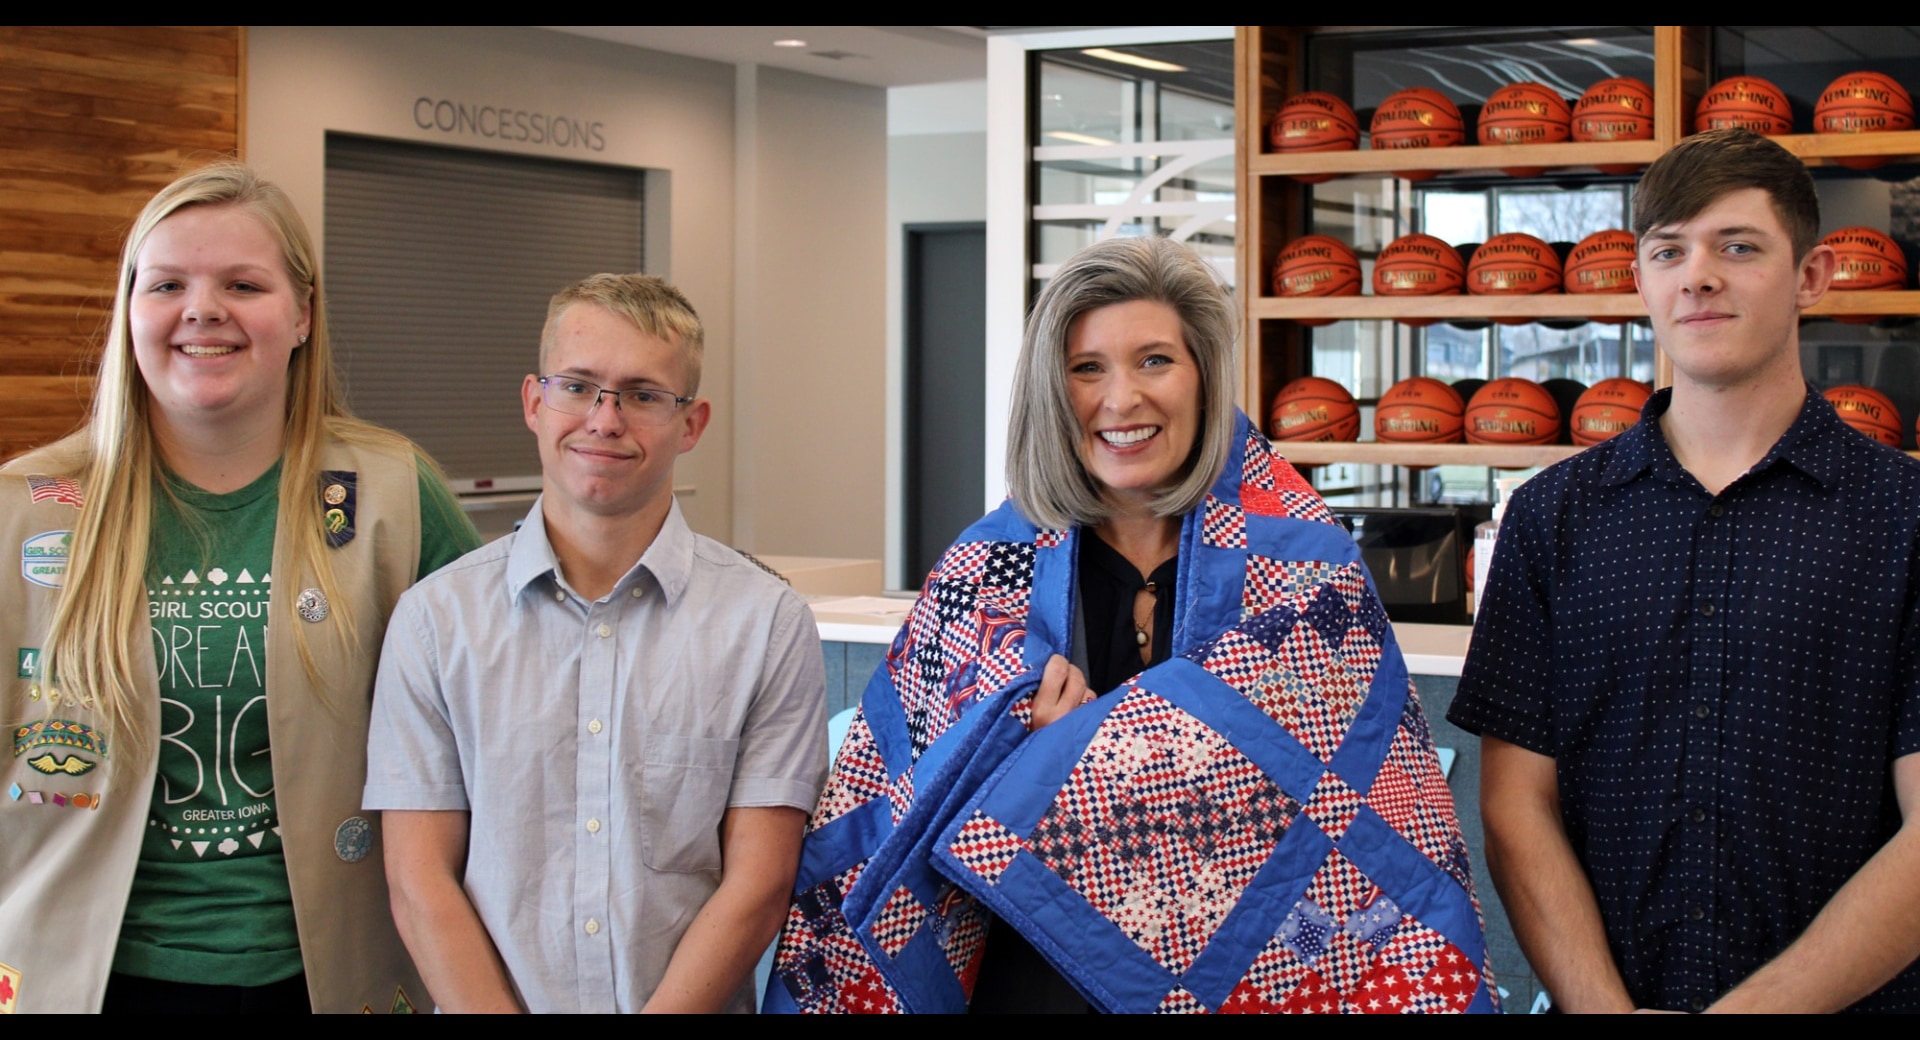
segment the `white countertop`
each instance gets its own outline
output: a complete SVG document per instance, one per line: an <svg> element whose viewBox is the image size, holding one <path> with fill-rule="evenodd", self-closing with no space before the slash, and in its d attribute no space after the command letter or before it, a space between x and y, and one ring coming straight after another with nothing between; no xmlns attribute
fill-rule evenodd
<svg viewBox="0 0 1920 1040"><path fill-rule="evenodd" d="M822 642L890 644L914 601L911 597L809 595ZM1411 675L1460 676L1471 630L1468 626L1394 623L1394 632Z"/></svg>

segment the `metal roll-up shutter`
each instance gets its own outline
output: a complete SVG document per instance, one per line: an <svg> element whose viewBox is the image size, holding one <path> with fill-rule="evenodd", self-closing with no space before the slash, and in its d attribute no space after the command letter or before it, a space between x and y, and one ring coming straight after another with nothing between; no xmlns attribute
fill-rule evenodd
<svg viewBox="0 0 1920 1040"><path fill-rule="evenodd" d="M540 466L535 442L522 420L519 392L523 377L534 371L547 300L563 286L593 273L643 271L643 170L328 134L326 152L326 254L323 280L333 337L350 405L360 417L405 433L425 447L457 481L538 477Z"/></svg>

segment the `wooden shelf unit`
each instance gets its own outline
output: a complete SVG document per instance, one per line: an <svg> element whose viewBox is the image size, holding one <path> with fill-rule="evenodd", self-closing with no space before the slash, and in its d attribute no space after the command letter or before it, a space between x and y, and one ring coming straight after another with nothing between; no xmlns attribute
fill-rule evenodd
<svg viewBox="0 0 1920 1040"><path fill-rule="evenodd" d="M1302 321L1425 319L1450 321L1644 319L1647 311L1637 294L1591 295L1283 298L1272 295L1271 274L1277 256L1289 241L1307 233L1308 186L1295 175L1387 175L1399 172L1497 171L1511 166L1566 171L1650 163L1690 132L1693 111L1708 86L1708 26L1654 26L1654 140L1642 141L1281 154L1270 149L1268 134L1272 118L1288 97L1305 90L1305 45L1313 27L1241 26L1236 41L1236 120L1242 136L1236 159L1241 228L1236 255L1245 321L1244 408L1264 422L1268 403L1283 384L1308 372ZM1502 468L1544 465L1578 452L1574 447L1506 448L1466 445L1278 442L1282 453L1303 464L1487 465ZM1813 167L1861 155L1920 162L1920 130L1869 134L1786 134L1773 138ZM1894 317L1920 315L1920 292L1831 292L1806 314L1812 317ZM1670 382L1668 365L1656 349L1657 386Z"/></svg>

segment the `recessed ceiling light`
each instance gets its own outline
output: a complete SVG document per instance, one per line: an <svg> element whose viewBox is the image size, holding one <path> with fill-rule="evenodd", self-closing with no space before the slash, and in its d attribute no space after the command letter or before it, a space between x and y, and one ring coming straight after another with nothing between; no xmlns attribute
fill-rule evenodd
<svg viewBox="0 0 1920 1040"><path fill-rule="evenodd" d="M1081 51L1085 55L1109 61L1155 71L1166 72L1186 72L1190 70L1185 66L1143 57L1106 48L1092 48Z"/></svg>
<svg viewBox="0 0 1920 1040"><path fill-rule="evenodd" d="M773 41L773 45L777 47L788 48L804 48L808 45L806 40L799 39L782 39Z"/></svg>

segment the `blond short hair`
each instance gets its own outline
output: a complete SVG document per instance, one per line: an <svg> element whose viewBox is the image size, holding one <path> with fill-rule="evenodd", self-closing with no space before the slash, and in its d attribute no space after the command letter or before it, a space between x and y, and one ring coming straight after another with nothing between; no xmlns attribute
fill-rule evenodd
<svg viewBox="0 0 1920 1040"><path fill-rule="evenodd" d="M1027 320L1012 396L1006 466L1010 495L1025 517L1043 527L1097 526L1114 514L1099 485L1086 470L1076 448L1082 436L1067 387L1067 337L1073 322L1087 312L1110 305L1144 300L1167 304L1180 316L1183 338L1200 371L1199 430L1179 480L1155 497L1150 508L1159 517L1183 516L1202 502L1230 456L1236 417L1237 371L1234 348L1238 326L1237 313L1228 292L1202 260L1188 248L1167 238L1115 238L1087 247L1064 263L1042 292Z"/></svg>
<svg viewBox="0 0 1920 1040"><path fill-rule="evenodd" d="M704 355L704 332L699 317L688 300L677 288L657 277L641 274L620 274L598 273L564 288L551 298L542 334L539 361L544 376L559 316L575 303L592 303L630 322L646 335L678 344L682 352L690 384L674 392L687 397L697 396Z"/></svg>

